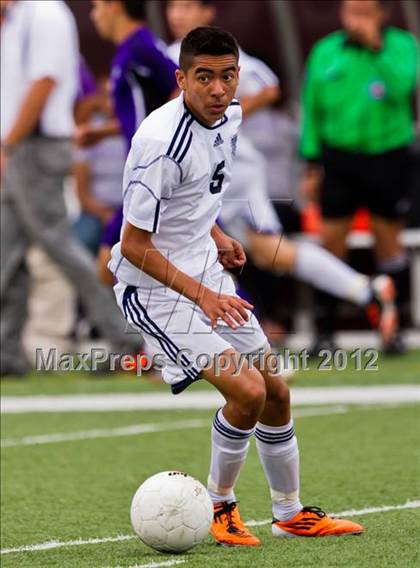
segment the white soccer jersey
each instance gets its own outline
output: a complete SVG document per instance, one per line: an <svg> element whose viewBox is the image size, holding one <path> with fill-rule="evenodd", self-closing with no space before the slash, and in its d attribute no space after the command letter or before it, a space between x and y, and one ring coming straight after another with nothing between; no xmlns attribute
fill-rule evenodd
<svg viewBox="0 0 420 568"><path fill-rule="evenodd" d="M186 108L182 94L150 114L142 123L133 139L131 149L126 162L123 183L123 200L124 226L127 221L137 227L153 233L152 242L177 268L197 279L217 262L218 252L210 233L220 211L223 194L230 183L232 163L236 148L238 130L241 122L241 110L238 101L232 101L223 118L211 127L205 125ZM109 267L119 281L144 288L161 287L161 283L141 271L121 255L121 248L119 243L112 248L112 258Z"/></svg>
<svg viewBox="0 0 420 568"><path fill-rule="evenodd" d="M173 60L176 65L179 65L179 60L181 44L181 40L177 40L171 44L167 47L167 53L169 57Z"/></svg>

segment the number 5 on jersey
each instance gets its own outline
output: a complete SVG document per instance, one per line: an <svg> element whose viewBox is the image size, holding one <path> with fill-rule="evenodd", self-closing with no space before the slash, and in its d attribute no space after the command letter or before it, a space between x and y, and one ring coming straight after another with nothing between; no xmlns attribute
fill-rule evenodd
<svg viewBox="0 0 420 568"><path fill-rule="evenodd" d="M222 190L222 186L224 179L224 175L222 172L225 166L225 162L224 160L218 163L212 176L209 189L211 194L219 194Z"/></svg>

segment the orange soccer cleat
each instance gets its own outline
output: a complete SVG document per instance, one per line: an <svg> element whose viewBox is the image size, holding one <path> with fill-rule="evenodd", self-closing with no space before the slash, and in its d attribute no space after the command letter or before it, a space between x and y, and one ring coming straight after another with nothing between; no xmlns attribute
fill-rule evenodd
<svg viewBox="0 0 420 568"><path fill-rule="evenodd" d="M358 534L364 532L364 528L360 525L351 521L330 517L318 507L305 507L289 521L284 522L282 521L274 520L272 524L272 532L274 536L297 537L317 537L335 535Z"/></svg>
<svg viewBox="0 0 420 568"><path fill-rule="evenodd" d="M249 531L242 522L236 502L229 503L227 502L222 502L214 505L214 517L211 529L211 533L218 544L232 546L258 546L262 542Z"/></svg>

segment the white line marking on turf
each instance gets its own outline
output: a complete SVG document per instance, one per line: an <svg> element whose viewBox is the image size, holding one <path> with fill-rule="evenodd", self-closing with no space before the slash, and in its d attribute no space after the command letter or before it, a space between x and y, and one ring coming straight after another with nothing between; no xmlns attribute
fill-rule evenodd
<svg viewBox="0 0 420 568"><path fill-rule="evenodd" d="M202 419L196 419L166 423L146 424L131 425L109 429L95 429L84 431L56 433L18 438L4 438L1 443L2 448L21 446L43 445L46 444L100 438L107 438L127 436L158 432L195 428L210 427L211 421ZM294 417L307 417L334 414L340 414L348 412L348 407L341 405L309 409L297 409L294 413Z"/></svg>
<svg viewBox="0 0 420 568"><path fill-rule="evenodd" d="M2 441L1 448L11 447L37 445L62 442L102 438L119 437L166 431L179 430L194 428L209 427L209 420L199 420L187 420L174 422L142 424L110 429L95 429L84 431L61 433L33 436L28 436L20 438L7 438Z"/></svg>
<svg viewBox="0 0 420 568"><path fill-rule="evenodd" d="M55 412L117 411L140 410L192 409L214 409L224 404L224 398L216 391L204 391L200 392L187 392L177 396L167 393L119 393L43 396L2 396L1 407L2 413ZM301 387L293 387L292 392L292 400L294 405L353 404L367 405L372 404L420 402L420 387L416 385L375 385L373 386L334 387L319 387L315 388Z"/></svg>
<svg viewBox="0 0 420 568"><path fill-rule="evenodd" d="M23 546L14 548L4 549L1 550L1 554L17 553L26 552L40 551L54 549L63 547L96 544L108 543L126 541L132 540L138 538L134 535L121 535L116 537L96 538L82 540L84 539L79 539L72 541L62 541L54 540L43 543Z"/></svg>
<svg viewBox="0 0 420 568"><path fill-rule="evenodd" d="M4 438L1 443L1 448L41 445L53 443L59 443L71 441L81 441L90 439L119 437L136 435L193 428L201 428L210 426L210 420L197 419L167 423L143 424L132 425L110 429L95 429L84 431L68 432L47 434L32 436L27 436L20 438ZM375 410L393 408L399 407L400 405L380 405L357 407L348 407L344 405L340 405L312 408L307 408L295 409L293 413L294 418L313 417L327 415L344 414L353 411Z"/></svg>
<svg viewBox="0 0 420 568"><path fill-rule="evenodd" d="M408 501L404 504L398 505L394 505L378 507L371 507L359 510L353 510L343 511L336 513L330 513L336 517L343 517L362 516L367 514L376 513L380 513L397 510L411 509L415 509L420 508L420 500L415 500L413 501ZM268 519L260 521L251 520L246 523L246 525L251 526L261 526L271 524L272 519Z"/></svg>
<svg viewBox="0 0 420 568"><path fill-rule="evenodd" d="M53 541L37 544L27 545L19 547L2 549L1 554L32 552L70 546L97 544L125 541L137 539L138 537L134 535L121 535L116 537L96 538L88 539L84 540L80 539L72 541ZM365 508L360 510L353 510L336 513L331 514L337 517L342 516L362 516L367 514L388 512L389 511L420 508L420 500L408 501L404 504ZM261 526L271 523L271 519L260 521L250 520L245 523L249 526Z"/></svg>
<svg viewBox="0 0 420 568"><path fill-rule="evenodd" d="M155 562L144 564L130 566L127 568L158 568L176 565L179 564L185 563L185 559L179 559L175 560L171 560L157 563ZM117 566L115 567L105 567L108 568L125 568L121 566Z"/></svg>

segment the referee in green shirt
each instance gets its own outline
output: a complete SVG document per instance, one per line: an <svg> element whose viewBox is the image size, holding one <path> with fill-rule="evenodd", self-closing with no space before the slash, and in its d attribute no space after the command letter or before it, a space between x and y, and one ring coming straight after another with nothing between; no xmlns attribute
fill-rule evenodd
<svg viewBox="0 0 420 568"><path fill-rule="evenodd" d="M407 294L408 268L407 256L399 241L399 234L403 225L402 220L409 208L407 197L410 173L409 146L414 136L414 119L412 109L412 99L418 76L419 52L416 38L407 32L386 25L389 13L389 2L382 0L343 0L341 4L341 18L343 29L326 36L314 46L308 60L303 91L303 114L300 150L308 165L304 178L303 189L307 197L314 199L318 191L323 219L322 238L324 246L339 257L344 257L346 252L345 240L355 211L360 207L367 207L371 214L378 271L392 275L397 286L397 299L403 300ZM319 342L314 348L335 348L332 340L333 322L331 309L332 299L319 298ZM390 352L400 352L404 349L399 336L387 347Z"/></svg>

